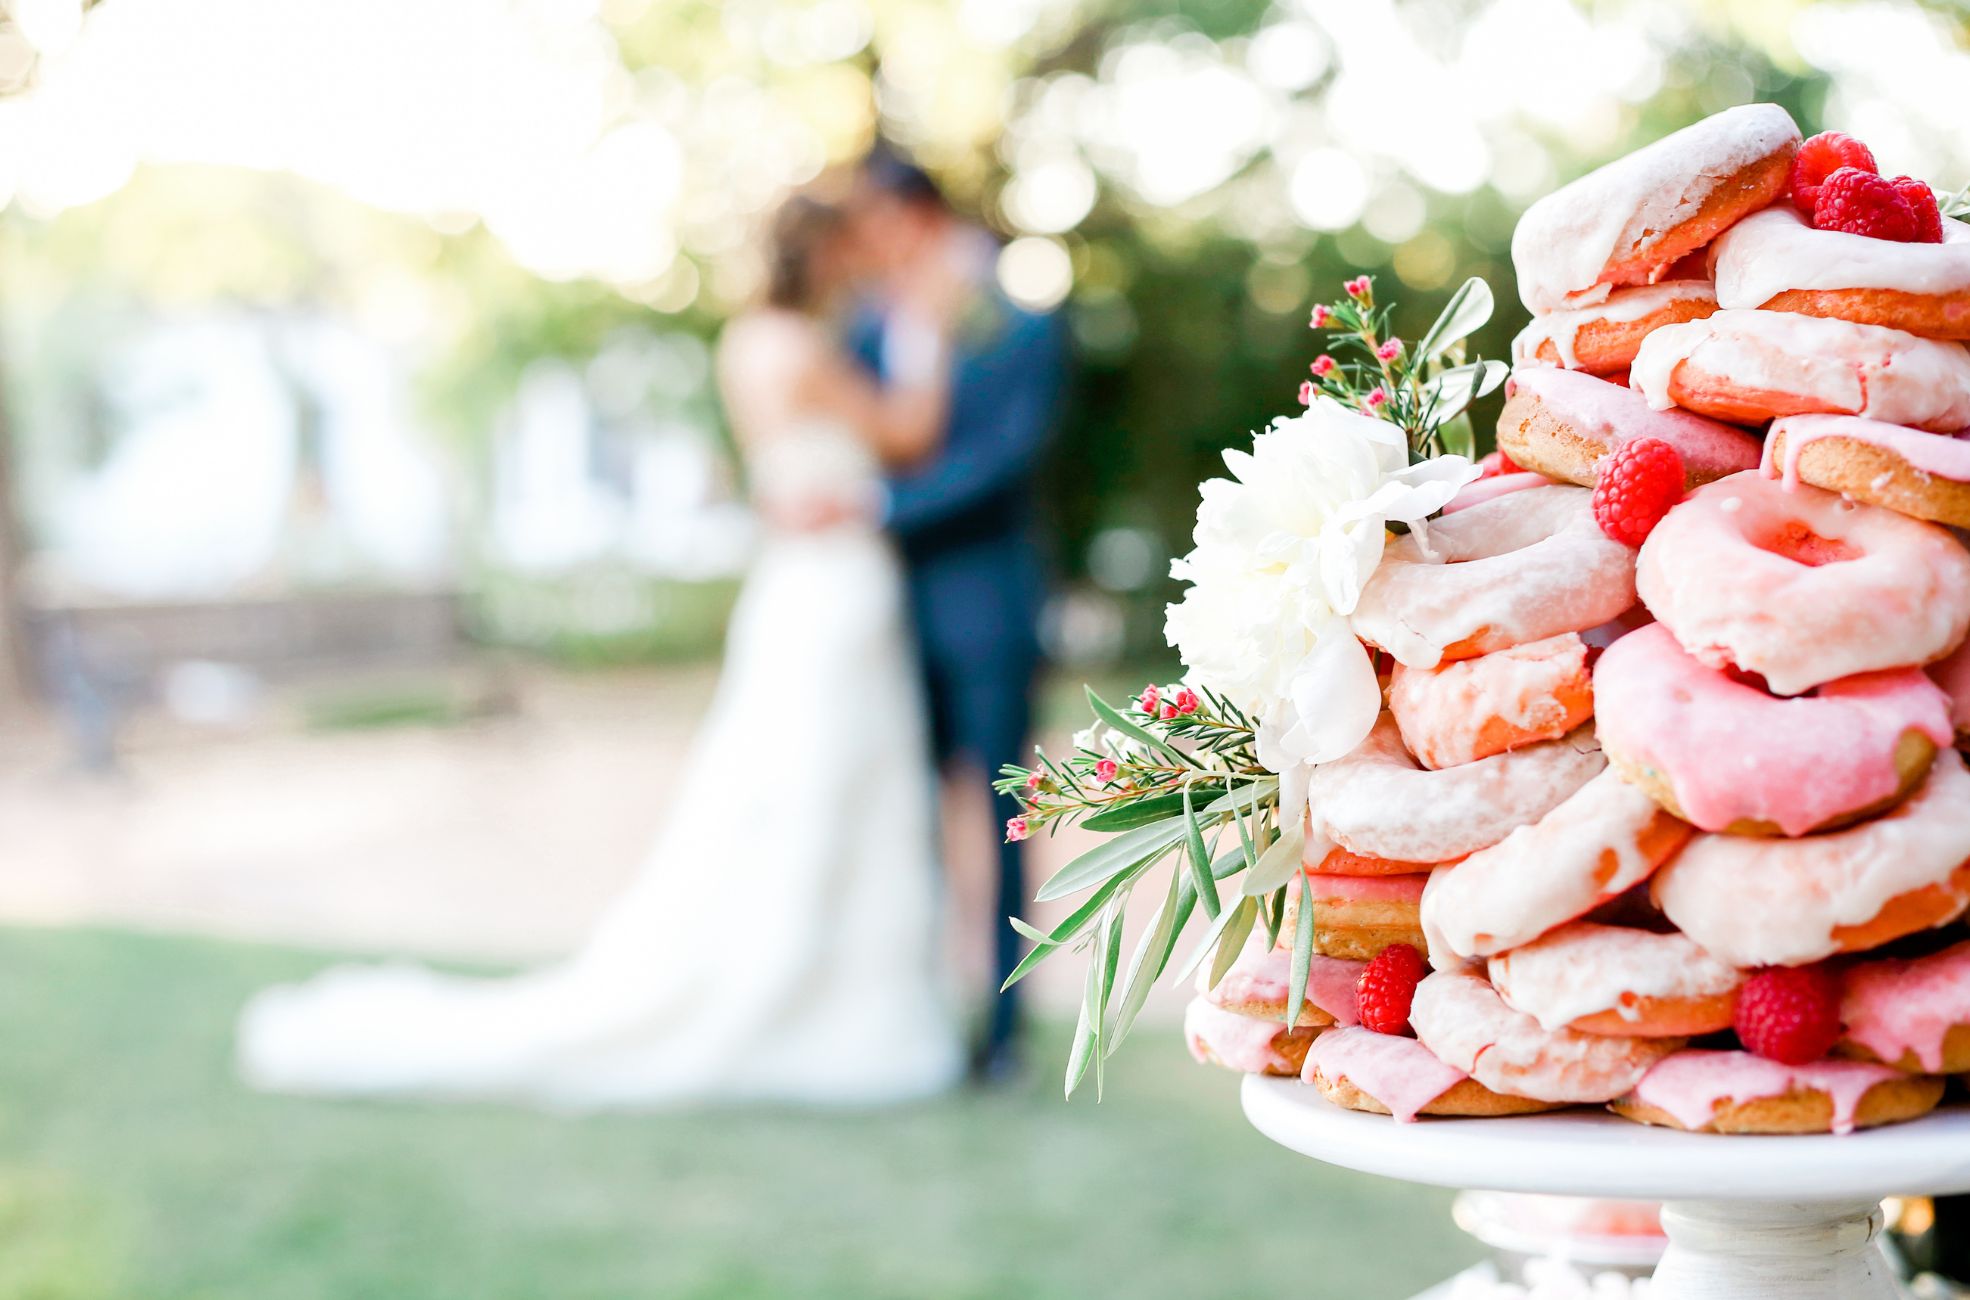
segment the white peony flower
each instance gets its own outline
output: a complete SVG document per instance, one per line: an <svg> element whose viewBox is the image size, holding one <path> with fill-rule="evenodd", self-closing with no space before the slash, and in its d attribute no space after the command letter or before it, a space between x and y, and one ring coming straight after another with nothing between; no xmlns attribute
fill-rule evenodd
<svg viewBox="0 0 1970 1300"><path fill-rule="evenodd" d="M1229 449L1223 456L1233 477L1204 482L1191 553L1172 564L1172 576L1192 584L1180 602L1167 608L1166 635L1194 677L1257 717L1260 761L1282 776L1282 801L1293 816L1304 801L1305 770L1351 751L1367 736L1380 709L1380 693L1369 654L1350 631L1347 618L1382 557L1388 522L1399 521L1421 533L1427 519L1481 472L1462 456L1443 456L1411 465L1403 431L1322 398L1301 415L1279 419L1244 452Z"/></svg>

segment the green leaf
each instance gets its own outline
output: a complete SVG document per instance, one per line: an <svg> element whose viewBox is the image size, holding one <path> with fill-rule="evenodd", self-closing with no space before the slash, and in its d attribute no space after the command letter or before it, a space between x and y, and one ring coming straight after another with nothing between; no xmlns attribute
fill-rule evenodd
<svg viewBox="0 0 1970 1300"><path fill-rule="evenodd" d="M1206 986L1214 989L1243 950L1258 916L1259 900L1255 897L1245 897L1240 900L1233 910L1235 914L1220 939Z"/></svg>
<svg viewBox="0 0 1970 1300"><path fill-rule="evenodd" d="M1090 686L1084 689L1090 707L1100 720L1119 733L1154 749L1179 764L1186 764L1190 761L1180 752L1163 740L1128 718L1096 694Z"/></svg>
<svg viewBox="0 0 1970 1300"><path fill-rule="evenodd" d="M1296 1026L1304 1003L1313 947L1314 923L1306 879L1303 874L1300 879L1300 913L1296 919L1296 933L1287 993L1287 1006L1285 1022L1289 1027Z"/></svg>
<svg viewBox="0 0 1970 1300"><path fill-rule="evenodd" d="M1051 932L1038 937L1038 944L1015 967L1002 986L1002 991L1018 981L1055 951L1079 935L1090 923L1114 894L1149 868L1165 850L1161 850L1109 879ZM1030 937L1037 932L1022 922L1015 926Z"/></svg>
<svg viewBox="0 0 1970 1300"><path fill-rule="evenodd" d="M1150 855L1175 845L1185 836L1186 818L1180 814L1133 829L1104 842L1073 860L1040 887L1035 896L1036 901L1049 901L1101 883Z"/></svg>
<svg viewBox="0 0 1970 1300"><path fill-rule="evenodd" d="M1180 981L1187 979L1198 969L1205 957L1213 953L1226 930L1232 923L1241 909L1234 907L1221 912L1211 926L1200 943L1180 967L1176 977Z"/></svg>
<svg viewBox="0 0 1970 1300"><path fill-rule="evenodd" d="M1182 792L1187 853L1199 897L1208 915L1214 919L1219 916L1220 906L1211 869L1211 863L1193 805L1191 786L1186 784Z"/></svg>
<svg viewBox="0 0 1970 1300"><path fill-rule="evenodd" d="M1090 960L1084 987L1084 994L1066 1069L1065 1084L1065 1096L1070 1100L1084 1077L1091 1060L1095 1034L1095 1019L1093 1015L1097 980L1097 963Z"/></svg>
<svg viewBox="0 0 1970 1300"><path fill-rule="evenodd" d="M1150 992L1166 967L1178 939L1194 910L1196 894L1188 876L1179 868L1170 872L1169 890L1146 932L1139 941L1128 967L1107 1051L1112 1054L1129 1033Z"/></svg>
<svg viewBox="0 0 1970 1300"><path fill-rule="evenodd" d="M1278 837L1260 857L1241 885L1241 893L1252 896L1270 893L1290 883L1301 868L1305 842L1304 822L1295 822L1282 828Z"/></svg>
<svg viewBox="0 0 1970 1300"><path fill-rule="evenodd" d="M1104 1048L1108 1005L1119 961L1122 932L1122 916L1126 900L1118 899L1108 910L1104 917L1099 956L1100 976L1095 1013L1095 1033L1093 1049L1097 1101L1101 1100L1105 1079L1105 1063L1108 1053Z"/></svg>
<svg viewBox="0 0 1970 1300"><path fill-rule="evenodd" d="M1501 385L1510 371L1502 362L1486 360L1462 365L1444 371L1423 384L1419 392L1419 402L1429 425L1439 428L1458 417L1474 400L1489 393Z"/></svg>
<svg viewBox="0 0 1970 1300"><path fill-rule="evenodd" d="M1173 815L1182 813L1183 801L1180 794L1150 796L1103 810L1084 818L1080 823L1085 829L1101 832L1119 832Z"/></svg>
<svg viewBox="0 0 1970 1300"><path fill-rule="evenodd" d="M1015 916L1009 916L1008 922L1015 931L1028 939L1037 943L1052 945L1057 942L1049 934L1026 922L1022 918Z"/></svg>
<svg viewBox="0 0 1970 1300"><path fill-rule="evenodd" d="M1471 460L1477 459L1475 435L1467 413L1462 413L1437 429L1437 439L1446 454L1459 455Z"/></svg>
<svg viewBox="0 0 1970 1300"><path fill-rule="evenodd" d="M1418 345L1417 356L1426 360L1439 354L1476 331L1490 320L1495 306L1492 290L1482 278L1472 277L1456 291Z"/></svg>
<svg viewBox="0 0 1970 1300"><path fill-rule="evenodd" d="M1277 946L1278 939L1282 929L1287 893L1287 887L1283 885L1269 897L1267 909L1267 946L1269 950Z"/></svg>

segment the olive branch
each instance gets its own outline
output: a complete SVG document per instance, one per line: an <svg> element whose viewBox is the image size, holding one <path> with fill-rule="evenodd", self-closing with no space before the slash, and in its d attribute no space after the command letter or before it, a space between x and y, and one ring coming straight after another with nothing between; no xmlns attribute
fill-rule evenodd
<svg viewBox="0 0 1970 1300"><path fill-rule="evenodd" d="M1007 989L1063 949L1085 954L1087 976L1064 1081L1070 1098L1092 1070L1099 1098L1107 1060L1128 1036L1154 984L1169 970L1187 928L1202 911L1205 931L1176 969L1178 980L1204 968L1207 987L1215 987L1262 923L1269 947L1279 942L1294 881L1301 882L1305 827L1281 822L1278 778L1258 757L1257 725L1244 709L1206 685L1148 686L1122 709L1087 690L1093 725L1074 739L1072 752L1057 760L1038 748L1033 767L1005 766L994 788L1017 799L1021 812L1006 827L1012 840L1073 824L1111 836L1070 862L1038 889L1036 902L1088 894L1076 909L1049 931L1012 917L1009 923L1033 945L1004 982ZM1413 460L1447 453L1476 457L1468 406L1503 383L1508 368L1498 361L1466 360L1465 339L1490 319L1495 300L1484 280L1473 278L1458 289L1421 341L1412 347L1391 333L1389 309L1375 305L1372 278L1360 275L1346 284L1346 298L1314 308L1311 325L1334 336L1300 393L1304 404L1324 396L1402 428ZM1305 998L1315 926L1295 926L1285 1024L1297 1024ZM1124 960L1123 923L1139 890L1159 899L1140 938ZM1221 902L1220 882L1241 876L1234 898Z"/></svg>

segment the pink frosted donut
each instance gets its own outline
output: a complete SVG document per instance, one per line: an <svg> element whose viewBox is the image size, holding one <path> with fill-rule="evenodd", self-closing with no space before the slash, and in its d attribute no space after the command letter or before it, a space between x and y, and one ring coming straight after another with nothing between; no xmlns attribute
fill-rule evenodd
<svg viewBox="0 0 1970 1300"><path fill-rule="evenodd" d="M1423 770L1404 748L1396 722L1385 712L1361 746L1342 759L1315 767L1308 786L1313 838L1322 837L1357 855L1396 862L1433 864L1454 860L1505 838L1513 829L1544 815L1606 766L1591 738L1580 732L1441 771Z"/></svg>
<svg viewBox="0 0 1970 1300"><path fill-rule="evenodd" d="M1912 1119L1931 1110L1943 1094L1941 1080L1915 1079L1880 1066L1853 1061L1824 1060L1794 1067L1739 1051L1688 1050L1672 1055L1647 1072L1630 1095L1618 1099L1611 1109L1629 1119L1688 1130L1733 1133L1848 1133L1860 1128Z"/></svg>
<svg viewBox="0 0 1970 1300"><path fill-rule="evenodd" d="M1897 329L1931 338L1970 339L1970 226L1945 218L1942 243L1906 243L1814 228L1789 205L1778 205L1743 220L1717 240L1713 252L1717 300L1724 308L1761 308L1837 318Z"/></svg>
<svg viewBox="0 0 1970 1300"><path fill-rule="evenodd" d="M1525 489L1554 485L1555 481L1542 474L1530 472L1493 474L1469 483L1446 505L1442 513L1447 516Z"/></svg>
<svg viewBox="0 0 1970 1300"><path fill-rule="evenodd" d="M1610 287L1655 282L1677 260L1708 243L1744 216L1766 206L1784 192L1800 132L1784 109L1770 103L1730 108L1673 133L1576 180L1534 203L1519 221L1510 244L1521 298L1529 311L1545 312L1605 297Z"/></svg>
<svg viewBox="0 0 1970 1300"><path fill-rule="evenodd" d="M1844 973L1841 1018L1847 1032L1841 1050L1847 1054L1880 1061L1905 1071L1939 1074L1970 1074L1970 940L1925 957L1864 962L1851 967Z"/></svg>
<svg viewBox="0 0 1970 1300"><path fill-rule="evenodd" d="M1947 696L1917 668L1886 670L1825 682L1812 696L1776 697L1696 661L1660 622L1626 636L1605 651L1596 668L1597 733L1612 765L1677 816L1707 831L1796 836L1841 825L1893 805L1921 784L1937 751L1953 742Z"/></svg>
<svg viewBox="0 0 1970 1300"><path fill-rule="evenodd" d="M1970 642L1966 642L1948 657L1932 665L1929 670L1931 676L1951 700L1951 718L1959 748L1970 748Z"/></svg>
<svg viewBox="0 0 1970 1300"><path fill-rule="evenodd" d="M1954 650L1970 631L1970 553L1944 529L1879 507L1852 503L1814 488L1787 489L1753 472L1733 476L1703 487L1663 518L1640 550L1636 585L1646 606L1696 659L1715 668L1735 667L1759 673L1779 695L1795 695L1838 678L1881 669L1927 664Z"/></svg>
<svg viewBox="0 0 1970 1300"><path fill-rule="evenodd" d="M1244 1073L1286 1076L1298 1075L1307 1049L1319 1029L1287 1026L1279 1021L1235 1014L1198 997L1186 1006L1183 1025L1185 1041L1194 1059L1203 1064L1213 1064Z"/></svg>
<svg viewBox="0 0 1970 1300"><path fill-rule="evenodd" d="M1330 874L1303 874L1300 891L1291 899L1279 939L1280 946L1291 949L1300 919L1308 905L1314 918L1313 952L1330 957L1360 962L1370 960L1392 944L1404 943L1420 948L1423 940L1417 915L1426 877L1422 874L1349 876Z"/></svg>
<svg viewBox="0 0 1970 1300"><path fill-rule="evenodd" d="M1926 339L1897 330L1788 312L1724 309L1706 318L1659 329L1643 340L1629 382L1658 410L1676 406L1720 419L1755 425L1780 416L1821 413L1856 415L1950 434L1970 425L1970 354L1959 344Z"/></svg>
<svg viewBox="0 0 1970 1300"><path fill-rule="evenodd" d="M1675 447L1684 463L1687 488L1757 466L1761 449L1757 438L1736 427L1678 410L1656 411L1632 388L1589 375L1564 370L1521 369L1508 381L1507 398L1497 426L1497 444L1517 465L1590 488L1598 481L1603 461L1616 447L1639 438L1654 438Z"/></svg>
<svg viewBox="0 0 1970 1300"><path fill-rule="evenodd" d="M1208 964L1198 972L1199 993L1211 1004L1238 1015L1285 1022L1293 954L1289 947L1268 949L1257 944L1244 950L1215 986L1208 986ZM1296 1024L1307 1027L1358 1024L1359 1016L1356 986L1365 962L1344 960L1316 954L1311 959L1301 1012Z"/></svg>
<svg viewBox="0 0 1970 1300"><path fill-rule="evenodd" d="M1511 352L1517 367L1550 366L1604 376L1623 371L1631 365L1643 339L1656 328L1706 316L1718 309L1717 295L1708 280L1667 280L1654 284L1614 290L1604 302L1538 315L1514 338Z"/></svg>
<svg viewBox="0 0 1970 1300"><path fill-rule="evenodd" d="M1813 415L1788 417L1774 422L1764 447L1761 471L1790 485L1802 482L1918 518L1960 527L1970 527L1970 437L1946 435L1852 416Z"/></svg>
<svg viewBox="0 0 1970 1300"><path fill-rule="evenodd" d="M1593 716L1593 687L1587 670L1587 646L1578 634L1570 632L1470 659L1450 661L1434 669L1411 669L1396 664L1390 679L1387 703L1407 747L1426 768L1445 769L1541 741L1559 738Z"/></svg>
<svg viewBox="0 0 1970 1300"><path fill-rule="evenodd" d="M1712 955L1740 967L1808 964L1841 952L1866 951L1911 933L1949 923L1970 906L1970 773L1954 749L1940 753L1921 789L1891 812L1847 829L1791 840L1705 833L1694 839L1652 881L1652 897L1675 925Z"/></svg>
<svg viewBox="0 0 1970 1300"><path fill-rule="evenodd" d="M1506 1004L1533 1016L1547 1030L1568 1026L1584 1032L1651 1037L1687 1037L1730 1028L1743 973L1707 953L1684 935L1574 921L1510 952L1489 958L1487 973Z"/></svg>
<svg viewBox="0 0 1970 1300"><path fill-rule="evenodd" d="M1552 486L1515 492L1459 513L1393 541L1363 589L1351 624L1358 636L1412 668L1434 668L1443 660L1470 657L1602 624L1629 608L1633 603L1633 551L1606 536L1593 519L1590 492L1573 486Z"/></svg>
<svg viewBox="0 0 1970 1300"><path fill-rule="evenodd" d="M1682 1039L1626 1037L1543 1029L1533 1017L1508 1006L1488 982L1476 976L1438 971L1425 978L1415 990L1410 1019L1418 1040L1441 1060L1497 1092L1551 1102L1606 1102L1633 1089L1655 1063L1682 1046Z"/></svg>
<svg viewBox="0 0 1970 1300"><path fill-rule="evenodd" d="M1623 780L1619 773L1606 770L1536 822L1518 828L1498 844L1432 874L1419 913L1433 964L1445 969L1510 950L1588 912L1644 880L1681 847L1692 830L1665 812L1647 793Z"/></svg>
<svg viewBox="0 0 1970 1300"><path fill-rule="evenodd" d="M1379 1034L1363 1028L1344 1028L1322 1034L1307 1054L1302 1073L1302 1081L1318 1089L1330 1102L1355 1110L1390 1114L1399 1122L1413 1122L1419 1114L1480 1117L1527 1113L1552 1108L1550 1104L1495 1093L1443 1062L1413 1038Z"/></svg>

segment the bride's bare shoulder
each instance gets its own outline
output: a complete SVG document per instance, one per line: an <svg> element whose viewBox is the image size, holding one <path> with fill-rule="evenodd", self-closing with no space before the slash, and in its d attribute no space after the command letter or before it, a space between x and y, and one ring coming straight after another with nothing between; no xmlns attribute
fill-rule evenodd
<svg viewBox="0 0 1970 1300"><path fill-rule="evenodd" d="M728 365L749 366L760 363L782 365L812 357L825 341L818 322L797 312L768 307L748 310L733 318L725 325L720 342L720 354Z"/></svg>

